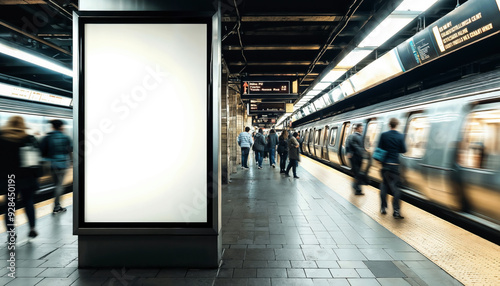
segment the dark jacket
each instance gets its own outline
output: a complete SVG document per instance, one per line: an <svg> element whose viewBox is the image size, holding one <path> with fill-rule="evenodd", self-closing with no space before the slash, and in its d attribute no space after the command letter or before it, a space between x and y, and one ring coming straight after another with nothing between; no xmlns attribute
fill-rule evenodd
<svg viewBox="0 0 500 286"><path fill-rule="evenodd" d="M254 147L256 151L264 151L266 143L266 141L264 135L260 133L257 133L255 136L255 138Z"/></svg>
<svg viewBox="0 0 500 286"><path fill-rule="evenodd" d="M406 153L407 150L404 139L404 135L395 130L391 130L386 132L382 133L378 144L378 147L382 149L387 151L385 159L385 163L399 164L399 153Z"/></svg>
<svg viewBox="0 0 500 286"><path fill-rule="evenodd" d="M275 133L271 133L273 134L269 134L268 139L269 145L271 149L275 149L278 144L279 140L277 134Z"/></svg>
<svg viewBox="0 0 500 286"><path fill-rule="evenodd" d="M360 133L356 132L349 136L348 141L350 145L350 151L352 154L352 158L356 160L357 159L361 160L365 155L366 153L364 149L363 144L362 136Z"/></svg>
<svg viewBox="0 0 500 286"><path fill-rule="evenodd" d="M296 138L292 137L292 138L288 140L288 146L289 154L289 158L292 159L300 161L299 150L298 144L299 146L299 144Z"/></svg>
<svg viewBox="0 0 500 286"><path fill-rule="evenodd" d="M50 161L51 161L52 167L59 169L65 169L69 167L70 160L69 155L72 150L72 146L70 138L66 135L59 131L48 132L47 136L42 139L40 146L42 152L42 156Z"/></svg>
<svg viewBox="0 0 500 286"><path fill-rule="evenodd" d="M288 139L283 138L283 136L280 136L279 139L278 146L278 150L277 150L279 154L289 153L288 152Z"/></svg>
<svg viewBox="0 0 500 286"><path fill-rule="evenodd" d="M17 141L12 141L4 139L0 133L0 182L2 183L1 192L5 193L6 189L2 189L7 185L3 183L9 178L12 178L13 174L15 183L19 188L29 188L34 190L38 188L37 180L33 171L29 168L21 168L20 148L29 145L31 145L37 148L38 144L36 140L33 136L29 135Z"/></svg>

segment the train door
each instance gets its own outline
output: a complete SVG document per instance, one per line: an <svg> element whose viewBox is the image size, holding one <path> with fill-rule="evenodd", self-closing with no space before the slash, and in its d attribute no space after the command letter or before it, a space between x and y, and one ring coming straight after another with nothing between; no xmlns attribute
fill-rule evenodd
<svg viewBox="0 0 500 286"><path fill-rule="evenodd" d="M421 192L425 192L427 188L426 178L425 174L426 170L422 166L427 144L431 124L428 116L421 112L410 114L407 122L405 140L407 151L401 158L402 170L405 185L406 185L413 190Z"/></svg>
<svg viewBox="0 0 500 286"><path fill-rule="evenodd" d="M339 152L341 160L341 165L351 167L350 162L346 155L346 150L345 145L347 137L351 134L352 134L353 131L351 127L351 123L349 122L345 122L342 127L341 139L339 148L340 148Z"/></svg>
<svg viewBox="0 0 500 286"><path fill-rule="evenodd" d="M327 147L329 132L329 126L325 126L325 128L320 139L321 151L321 158L325 160L328 160L328 152Z"/></svg>
<svg viewBox="0 0 500 286"><path fill-rule="evenodd" d="M303 154L305 154L304 148L304 144L305 132L306 132L305 130L301 130L299 133L299 151Z"/></svg>
<svg viewBox="0 0 500 286"><path fill-rule="evenodd" d="M302 149L304 154L309 154L308 145L307 146L308 142L308 137L310 130L311 129L306 129L304 133L303 139L302 142Z"/></svg>
<svg viewBox="0 0 500 286"><path fill-rule="evenodd" d="M378 144L378 140L380 136L382 126L382 122L375 118L369 120L367 126L366 124L364 139L364 147L367 153L369 154L368 159L363 160L362 170L368 170L368 176L382 181L380 172L382 167L381 163L375 160L372 160L372 155Z"/></svg>
<svg viewBox="0 0 500 286"><path fill-rule="evenodd" d="M334 163L340 165L339 156L338 157L339 151L338 153L339 148L337 147L341 144L336 143L340 140L338 140L339 134L339 128L337 127L332 127L330 130L330 135L328 139L328 142L325 144L327 149L328 155L328 159L329 161Z"/></svg>
<svg viewBox="0 0 500 286"><path fill-rule="evenodd" d="M314 147L314 141L316 130L315 128L311 128L309 133L307 147L308 145L308 150L310 155L315 156Z"/></svg>
<svg viewBox="0 0 500 286"><path fill-rule="evenodd" d="M317 129L315 132L314 140L314 144L313 148L314 148L315 155L317 158L321 158L321 147L320 140L322 136L321 135L323 131L323 129Z"/></svg>
<svg viewBox="0 0 500 286"><path fill-rule="evenodd" d="M465 121L463 128L463 135L458 145L457 160L458 170L456 180L463 186L466 198L470 204L468 207L473 212L479 213L499 223L500 221L500 211L499 207L500 197L500 103L492 103L478 106L469 113Z"/></svg>

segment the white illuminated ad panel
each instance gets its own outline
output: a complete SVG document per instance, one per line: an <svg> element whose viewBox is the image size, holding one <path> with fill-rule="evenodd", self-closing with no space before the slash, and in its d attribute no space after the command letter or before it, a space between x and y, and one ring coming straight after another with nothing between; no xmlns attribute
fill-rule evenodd
<svg viewBox="0 0 500 286"><path fill-rule="evenodd" d="M91 223L207 223L207 24L86 24L84 31L84 91L85 157L84 222Z"/></svg>

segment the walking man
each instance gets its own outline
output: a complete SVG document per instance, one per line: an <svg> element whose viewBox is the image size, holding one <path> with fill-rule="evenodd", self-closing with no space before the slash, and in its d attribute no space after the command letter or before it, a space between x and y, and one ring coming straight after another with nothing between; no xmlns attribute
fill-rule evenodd
<svg viewBox="0 0 500 286"><path fill-rule="evenodd" d="M396 118L391 118L389 123L390 131L382 133L379 142L378 147L387 151L386 155L382 163L383 167L381 173L382 173L383 183L381 186L380 198L381 196L381 213L386 215L387 201L387 188L389 188L393 195L393 217L396 219L401 219L405 218L400 213L400 203L401 191L398 186L397 186L400 180L399 163L399 153L406 153L406 147L404 139L404 135L397 131L396 128L399 122Z"/></svg>
<svg viewBox="0 0 500 286"><path fill-rule="evenodd" d="M352 186L354 190L355 195L364 195L361 189L361 185L363 184L362 180L361 167L363 158L366 156L366 152L363 147L363 142L362 138L363 126L362 124L356 124L354 127L355 132L347 138L347 143L350 155L351 169L353 173L354 179Z"/></svg>
<svg viewBox="0 0 500 286"><path fill-rule="evenodd" d="M245 131L240 133L237 139L238 144L241 148L241 153L242 169L249 169L248 164L248 158L251 146L253 145L253 141L252 137L249 133L250 129L249 127L245 127Z"/></svg>
<svg viewBox="0 0 500 286"><path fill-rule="evenodd" d="M70 162L70 157L69 155L72 151L72 146L71 139L63 133L63 122L57 119L50 121L53 131L48 133L47 136L42 139L40 146L43 157L51 162L51 172L54 184L55 184L55 203L53 211L54 215L67 210L60 205L60 197L63 192L63 180Z"/></svg>

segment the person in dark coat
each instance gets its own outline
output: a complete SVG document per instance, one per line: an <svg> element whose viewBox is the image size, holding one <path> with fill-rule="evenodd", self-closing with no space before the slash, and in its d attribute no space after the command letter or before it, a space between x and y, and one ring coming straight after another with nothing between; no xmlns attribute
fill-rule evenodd
<svg viewBox="0 0 500 286"><path fill-rule="evenodd" d="M22 167L21 156L21 148L27 146L35 147L35 153L38 148L38 143L34 137L25 133L27 128L21 116L12 116L0 131L0 186L1 194L6 194L6 201L2 208L4 208L6 228L8 233L8 237L7 241L9 245L15 244L16 236L14 224L15 218L13 210L19 207L16 199L18 194L20 194L25 206L25 211L28 218L30 229L28 237L33 238L38 235L35 225L34 193L39 188L36 176L32 168Z"/></svg>
<svg viewBox="0 0 500 286"><path fill-rule="evenodd" d="M271 129L270 132L270 134L268 136L269 156L270 160L270 167L271 165L274 169L275 168L276 161L275 163L276 152L276 147L278 144L278 142L279 140L277 135L275 129Z"/></svg>
<svg viewBox="0 0 500 286"><path fill-rule="evenodd" d="M294 132L292 138L288 140L289 159L289 163L286 170L285 171L285 176L289 177L289 172L292 167L294 178L300 178L297 176L296 169L298 167L298 163L300 160L299 149L299 145L298 141L300 137L298 133Z"/></svg>
<svg viewBox="0 0 500 286"><path fill-rule="evenodd" d="M391 118L389 124L391 130L386 132L382 133L377 147L387 151L385 158L382 164L383 167L381 171L383 180L380 190L381 204L381 213L386 215L387 201L387 188L389 188L393 195L393 217L397 219L401 219L405 218L400 213L400 203L401 191L398 186L400 180L399 163L399 153L406 153L406 147L404 139L404 135L397 131L396 128L399 122L396 118Z"/></svg>
<svg viewBox="0 0 500 286"><path fill-rule="evenodd" d="M262 169L262 165L264 153L265 145L266 147L266 142L265 138L263 134L263 129L261 128L259 128L258 132L255 136L254 144L255 150L257 156L258 168L261 169Z"/></svg>
<svg viewBox="0 0 500 286"><path fill-rule="evenodd" d="M66 208L61 207L60 202L60 196L62 195L64 188L63 183L63 179L66 173L70 163L70 154L72 151L72 146L71 139L63 133L63 122L57 119L50 121L53 131L48 133L46 137L41 141L40 148L42 151L42 156L46 158L51 164L51 172L54 183L56 185L54 197L55 197L53 213L55 214L66 211Z"/></svg>
<svg viewBox="0 0 500 286"><path fill-rule="evenodd" d="M364 195L361 189L362 179L361 168L363 159L366 155L366 152L363 146L362 134L363 130L363 124L356 124L354 127L355 132L349 136L347 140L350 154L347 155L350 157L351 167L353 174L353 182L352 186L354 190L354 195Z"/></svg>
<svg viewBox="0 0 500 286"><path fill-rule="evenodd" d="M280 157L280 173L285 173L286 163L288 155L288 131L284 130L281 134L279 138L278 147L278 153Z"/></svg>

